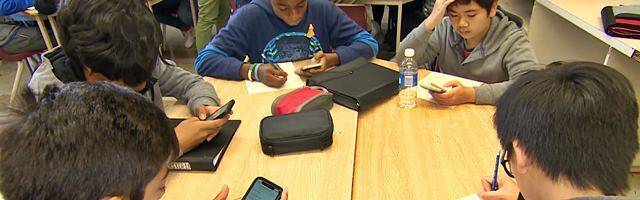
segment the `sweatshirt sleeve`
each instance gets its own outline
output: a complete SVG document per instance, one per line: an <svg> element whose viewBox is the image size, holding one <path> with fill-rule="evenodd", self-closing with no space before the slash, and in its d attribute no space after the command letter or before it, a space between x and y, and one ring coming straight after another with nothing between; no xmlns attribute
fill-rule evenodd
<svg viewBox="0 0 640 200"><path fill-rule="evenodd" d="M241 67L243 63L241 60L248 54L248 39L246 34L249 27L242 24L249 22L251 17L244 14L242 14L247 12L239 12L232 16L227 25L214 37L210 43L205 46L198 54L195 60L195 68L198 74L205 76L209 76L223 79L242 80L241 72ZM242 10L247 11L247 9Z"/></svg>
<svg viewBox="0 0 640 200"><path fill-rule="evenodd" d="M198 106L203 105L220 106L220 101L212 85L205 81L204 81L202 77L184 70L171 61L170 64L166 64L159 61L160 63L154 72L154 77L156 77L162 93L167 96L171 96L186 102L192 114L196 114Z"/></svg>
<svg viewBox="0 0 640 200"><path fill-rule="evenodd" d="M0 0L0 15L2 16L6 16L14 14L23 11L32 6L35 4L35 0Z"/></svg>
<svg viewBox="0 0 640 200"><path fill-rule="evenodd" d="M426 29L424 23L420 23L420 25L412 30L405 38L405 39L401 41L399 49L394 58L390 61L400 64L404 59L404 50L408 48L413 48L415 53L414 58L415 62L420 66L431 63L438 54L441 40L440 38L446 37L446 29L447 24L442 21L435 29L431 31Z"/></svg>
<svg viewBox="0 0 640 200"><path fill-rule="evenodd" d="M370 58L374 57L378 52L379 47L376 40L372 36L372 35L360 27L347 16L344 12L334 5L331 5L326 16L330 17L331 31L331 40L332 46L334 46L339 57L340 63L346 63L359 57Z"/></svg>
<svg viewBox="0 0 640 200"><path fill-rule="evenodd" d="M489 104L493 105L507 89L511 83L524 74L530 71L542 69L542 65L538 64L537 60L530 44L525 34L521 33L516 39L500 48L509 48L503 59L504 60L504 64L509 76L509 80L502 82L490 84L484 84L478 87L474 88L476 93L476 104Z"/></svg>

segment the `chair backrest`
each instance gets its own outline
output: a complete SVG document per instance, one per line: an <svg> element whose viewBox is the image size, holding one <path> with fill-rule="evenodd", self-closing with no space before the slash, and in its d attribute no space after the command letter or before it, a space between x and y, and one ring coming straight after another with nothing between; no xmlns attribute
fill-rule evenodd
<svg viewBox="0 0 640 200"><path fill-rule="evenodd" d="M361 27L366 30L368 30L367 23L367 19L366 8L364 4L336 4L336 6L343 10L347 15L348 16Z"/></svg>
<svg viewBox="0 0 640 200"><path fill-rule="evenodd" d="M3 49L0 48L0 60L11 62L15 62L23 60L38 53L38 51L34 51L22 52L14 54L10 54L6 53Z"/></svg>

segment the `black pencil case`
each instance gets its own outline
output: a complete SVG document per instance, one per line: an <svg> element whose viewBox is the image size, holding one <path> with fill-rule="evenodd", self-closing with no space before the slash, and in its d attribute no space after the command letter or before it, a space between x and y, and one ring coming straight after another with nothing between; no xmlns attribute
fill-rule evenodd
<svg viewBox="0 0 640 200"><path fill-rule="evenodd" d="M291 114L274 116L270 116L263 119L260 124L260 130L259 134L262 150L266 155L277 155L287 153L311 150L324 149L332 145L333 141L332 135L333 133L333 123L331 115L328 110L322 109L317 110L307 111Z"/></svg>

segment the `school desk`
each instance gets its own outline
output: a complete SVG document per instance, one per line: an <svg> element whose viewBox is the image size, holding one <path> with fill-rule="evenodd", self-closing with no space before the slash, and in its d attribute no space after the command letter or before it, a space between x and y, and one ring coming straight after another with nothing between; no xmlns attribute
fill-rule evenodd
<svg viewBox="0 0 640 200"><path fill-rule="evenodd" d="M529 37L533 48L541 63L547 64L558 60L575 60L590 61L607 65L619 71L629 79L636 92L636 97L640 100L640 40L614 37L605 34L600 12L603 7L607 6L630 5L640 5L640 0L537 0L534 5L529 30ZM640 173L640 156L637 156L634 162L632 171Z"/></svg>
<svg viewBox="0 0 640 200"><path fill-rule="evenodd" d="M492 122L493 106L466 105L451 107L441 107L420 99L416 108L408 110L397 107L398 97L393 97L368 110L358 113L336 104L331 111L335 123L334 142L330 149L282 156L270 157L261 152L258 135L258 127L261 119L269 115L271 102L277 96L286 92L265 93L248 96L244 82L204 78L213 84L224 103L233 98L236 102L232 119L241 119L242 123L230 145L217 172L170 172L165 199L213 199L224 183L230 186L230 199L240 199L256 176L263 176L289 189L289 199L454 199L476 193L480 186L480 177L492 175L495 156L499 148ZM182 118L190 116L185 106L168 103L165 107L169 116ZM376 59L372 62L397 70L396 64ZM423 77L428 73L422 70L419 75Z"/></svg>

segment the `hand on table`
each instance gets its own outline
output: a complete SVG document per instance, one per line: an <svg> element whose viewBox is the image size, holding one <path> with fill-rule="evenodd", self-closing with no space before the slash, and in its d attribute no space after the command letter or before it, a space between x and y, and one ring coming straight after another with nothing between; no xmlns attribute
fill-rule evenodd
<svg viewBox="0 0 640 200"><path fill-rule="evenodd" d="M337 54L335 53L325 53L321 51L320 51L316 53L315 53L313 58L312 59L312 60L321 64L321 67L309 69L307 70L302 70L302 66L296 66L295 72L299 75L307 77L309 77L317 73L323 72L324 71L339 64L339 58Z"/></svg>
<svg viewBox="0 0 640 200"><path fill-rule="evenodd" d="M286 83L288 74L286 72L282 71L279 70L272 65L270 64L261 64L258 70L259 80L266 85L272 87L281 87Z"/></svg>
<svg viewBox="0 0 640 200"><path fill-rule="evenodd" d="M441 94L430 92L434 99L438 101L440 104L449 106L452 105L457 105L467 103L475 103L475 92L474 88L470 87L466 87L462 85L459 81L449 81L442 86L447 87L452 87L452 88Z"/></svg>

